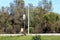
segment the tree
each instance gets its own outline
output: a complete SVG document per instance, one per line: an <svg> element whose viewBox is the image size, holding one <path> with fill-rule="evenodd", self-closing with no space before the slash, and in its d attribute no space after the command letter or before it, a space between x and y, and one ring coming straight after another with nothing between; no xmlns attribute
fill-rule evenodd
<svg viewBox="0 0 60 40"><path fill-rule="evenodd" d="M53 32L57 32L55 31L56 29L54 28L58 27L56 25L57 20L58 22L60 18L58 14L56 13L51 12L50 14L45 14L43 18L44 21L41 23L43 23L43 27L45 27L44 30L47 26L48 28L48 30L46 29L45 33L47 31L50 30L48 31L55 33ZM53 18L53 16L54 16L54 17Z"/></svg>
<svg viewBox="0 0 60 40"><path fill-rule="evenodd" d="M42 0L43 6L44 9L48 12L52 10L52 1L47 2L49 1L47 0Z"/></svg>
<svg viewBox="0 0 60 40"><path fill-rule="evenodd" d="M22 23L23 24L23 20L22 18L24 13L25 15L24 0L15 0L15 10L14 10L14 16L13 17L14 17L13 19L14 19L14 28L15 28L16 33L18 33L20 31L21 26L23 27ZM18 27L17 27L18 26ZM16 29L17 28L17 29Z"/></svg>
<svg viewBox="0 0 60 40"><path fill-rule="evenodd" d="M10 3L10 7L9 10L11 15L14 15L14 8L15 8L13 3Z"/></svg>

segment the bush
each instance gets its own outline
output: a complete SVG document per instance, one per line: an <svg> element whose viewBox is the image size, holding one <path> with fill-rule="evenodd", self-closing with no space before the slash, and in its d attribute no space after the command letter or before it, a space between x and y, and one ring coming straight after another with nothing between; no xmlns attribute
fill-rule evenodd
<svg viewBox="0 0 60 40"><path fill-rule="evenodd" d="M32 40L41 40L40 36L34 36L33 35Z"/></svg>
<svg viewBox="0 0 60 40"><path fill-rule="evenodd" d="M33 33L34 29L33 27L30 27L29 30L30 33Z"/></svg>

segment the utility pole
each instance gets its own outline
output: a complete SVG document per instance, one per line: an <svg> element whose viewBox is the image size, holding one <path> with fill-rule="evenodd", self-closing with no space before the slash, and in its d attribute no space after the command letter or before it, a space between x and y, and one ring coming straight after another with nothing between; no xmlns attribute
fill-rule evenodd
<svg viewBox="0 0 60 40"><path fill-rule="evenodd" d="M28 6L28 35L29 33L29 4Z"/></svg>

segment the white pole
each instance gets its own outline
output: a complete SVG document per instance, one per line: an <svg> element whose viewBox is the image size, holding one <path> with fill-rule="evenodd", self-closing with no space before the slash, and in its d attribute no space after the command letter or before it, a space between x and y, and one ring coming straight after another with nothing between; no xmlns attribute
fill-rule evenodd
<svg viewBox="0 0 60 40"><path fill-rule="evenodd" d="M28 6L28 35L29 33L29 4Z"/></svg>

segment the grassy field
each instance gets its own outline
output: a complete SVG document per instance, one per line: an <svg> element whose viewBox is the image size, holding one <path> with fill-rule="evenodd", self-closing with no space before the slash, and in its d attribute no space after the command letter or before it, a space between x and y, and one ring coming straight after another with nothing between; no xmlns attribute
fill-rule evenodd
<svg viewBox="0 0 60 40"><path fill-rule="evenodd" d="M10 37L6 36L2 37L4 36L0 37L0 40L32 40L32 36L16 36L12 37L11 35ZM41 36L41 40L60 40L60 36Z"/></svg>

